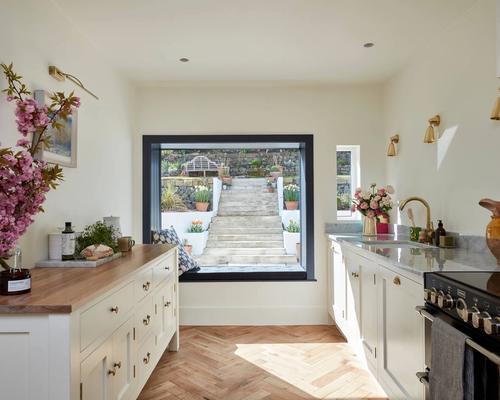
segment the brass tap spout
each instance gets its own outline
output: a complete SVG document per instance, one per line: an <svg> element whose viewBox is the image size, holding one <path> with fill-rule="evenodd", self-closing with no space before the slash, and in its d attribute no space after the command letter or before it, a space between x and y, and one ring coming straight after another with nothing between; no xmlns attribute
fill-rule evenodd
<svg viewBox="0 0 500 400"><path fill-rule="evenodd" d="M408 203L413 201L417 201L423 204L426 209L426 229L429 233L430 232L432 231L430 206L428 202L424 199L420 197L414 196L412 196L400 202L399 207L400 211L404 211L403 210Z"/></svg>

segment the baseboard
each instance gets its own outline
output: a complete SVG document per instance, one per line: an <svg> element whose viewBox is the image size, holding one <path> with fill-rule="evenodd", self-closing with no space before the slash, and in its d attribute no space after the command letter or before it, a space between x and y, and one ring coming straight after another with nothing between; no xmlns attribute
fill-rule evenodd
<svg viewBox="0 0 500 400"><path fill-rule="evenodd" d="M330 324L328 313L325 307L180 307L180 324L183 325L282 325L326 325Z"/></svg>

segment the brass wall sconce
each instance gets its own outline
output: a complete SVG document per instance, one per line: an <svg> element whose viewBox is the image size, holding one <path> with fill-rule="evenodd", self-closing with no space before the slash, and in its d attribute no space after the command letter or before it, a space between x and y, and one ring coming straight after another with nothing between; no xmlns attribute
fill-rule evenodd
<svg viewBox="0 0 500 400"><path fill-rule="evenodd" d="M53 66L49 66L48 71L49 71L49 75L58 81L65 81L65 79L68 79L81 88L96 99L100 99L97 96L84 86L82 82L76 77L70 74L62 72L62 71L55 66L51 65Z"/></svg>
<svg viewBox="0 0 500 400"><path fill-rule="evenodd" d="M436 139L434 128L440 125L440 117L439 115L435 115L435 116L429 119L429 125L425 133L424 139L424 143L429 143L427 144L435 143Z"/></svg>
<svg viewBox="0 0 500 400"><path fill-rule="evenodd" d="M497 96L494 106L490 115L490 119L493 120L500 120L500 97L498 96ZM499 90L500 92L500 87Z"/></svg>
<svg viewBox="0 0 500 400"><path fill-rule="evenodd" d="M387 156L391 157L397 155L397 152L395 144L399 143L399 134L397 134L390 137L390 141L387 152Z"/></svg>

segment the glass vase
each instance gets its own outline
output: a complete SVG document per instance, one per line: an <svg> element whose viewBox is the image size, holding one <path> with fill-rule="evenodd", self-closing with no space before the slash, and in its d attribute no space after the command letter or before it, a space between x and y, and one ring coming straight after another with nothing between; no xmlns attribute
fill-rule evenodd
<svg viewBox="0 0 500 400"><path fill-rule="evenodd" d="M372 217L363 216L363 230L362 232L364 236L375 236L377 235L376 218Z"/></svg>

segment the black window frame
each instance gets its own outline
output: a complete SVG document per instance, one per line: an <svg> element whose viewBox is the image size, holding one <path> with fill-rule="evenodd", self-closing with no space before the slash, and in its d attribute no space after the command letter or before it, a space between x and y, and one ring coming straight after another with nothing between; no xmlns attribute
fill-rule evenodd
<svg viewBox="0 0 500 400"><path fill-rule="evenodd" d="M151 231L160 229L161 224L159 211L156 216L151 212L153 207L159 208L161 192L160 185L161 167L160 156L162 145L168 144L231 143L268 143L272 144L281 143L298 143L301 150L301 161L304 172L301 176L301 197L300 201L301 217L301 225L306 227L301 230L301 243L306 243L306 247L301 245L302 257L305 261L305 271L287 272L228 272L206 273L187 272L180 276L180 282L249 281L315 281L314 198L314 138L312 134L243 134L239 135L225 134L188 135L173 134L169 135L143 135L143 213L143 244L151 243Z"/></svg>

